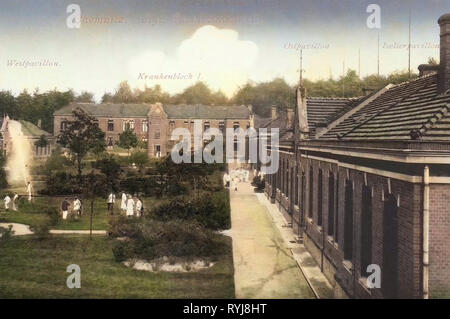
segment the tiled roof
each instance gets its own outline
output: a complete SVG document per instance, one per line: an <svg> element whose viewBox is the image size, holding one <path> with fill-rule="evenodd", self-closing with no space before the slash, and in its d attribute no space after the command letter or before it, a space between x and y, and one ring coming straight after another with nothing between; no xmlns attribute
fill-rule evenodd
<svg viewBox="0 0 450 319"><path fill-rule="evenodd" d="M320 139L335 139L339 137L343 140L409 140L413 139L434 140L450 140L450 120L449 111L450 95L442 95L437 92L437 74L432 74L413 80L392 87L324 134Z"/></svg>
<svg viewBox="0 0 450 319"><path fill-rule="evenodd" d="M150 105L146 104L122 104L104 103L100 104L88 103L72 103L54 112L54 115L67 116L71 116L73 111L77 108L81 108L87 113L93 116L102 117L120 118L141 117L146 117L150 109Z"/></svg>
<svg viewBox="0 0 450 319"><path fill-rule="evenodd" d="M329 98L311 97L307 97L307 108L308 124L310 131L311 136L315 134L315 129L318 124L327 122L329 118L336 114L340 114L341 111L350 107L356 103L362 99L360 98Z"/></svg>
<svg viewBox="0 0 450 319"><path fill-rule="evenodd" d="M30 122L23 120L19 120L19 121L21 124L21 130L23 134L23 135L33 137L40 137L41 135L50 136L51 134L43 130L37 126Z"/></svg>
<svg viewBox="0 0 450 319"><path fill-rule="evenodd" d="M187 105L183 104L177 105L165 104L163 106L164 110L169 118L178 119L248 119L251 113L249 109L245 106L219 106L199 105Z"/></svg>

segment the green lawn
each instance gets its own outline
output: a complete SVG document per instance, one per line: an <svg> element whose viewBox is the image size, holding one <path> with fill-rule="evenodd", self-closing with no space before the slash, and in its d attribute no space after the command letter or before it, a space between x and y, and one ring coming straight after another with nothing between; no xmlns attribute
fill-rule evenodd
<svg viewBox="0 0 450 319"><path fill-rule="evenodd" d="M222 237L227 243L227 249L217 263L209 269L194 273L156 273L134 270L114 261L111 246L114 240L104 236L54 236L41 241L31 236L17 236L0 243L0 298L234 298L233 264L230 238ZM66 279L70 274L66 272L66 267L71 264L78 264L81 269L81 289L69 289L66 285Z"/></svg>
<svg viewBox="0 0 450 319"><path fill-rule="evenodd" d="M59 210L59 208L64 197L36 197L34 203L30 204L27 202L25 198L20 201L18 211L9 210L7 213L3 208L0 211L0 222L9 222L20 223L30 225L35 225L43 222L48 219L46 212L45 214L46 207L52 207ZM56 225L51 227L52 229L69 230L88 230L90 226L89 214L90 212L90 202L84 202L84 213L81 218L77 220L73 219L64 220L60 219ZM106 199L99 198L94 202L93 227L94 230L107 230L110 216L107 210ZM146 210L164 200L163 199L149 198L143 198L144 206ZM120 212L120 200L118 200L115 205L114 212L116 214Z"/></svg>

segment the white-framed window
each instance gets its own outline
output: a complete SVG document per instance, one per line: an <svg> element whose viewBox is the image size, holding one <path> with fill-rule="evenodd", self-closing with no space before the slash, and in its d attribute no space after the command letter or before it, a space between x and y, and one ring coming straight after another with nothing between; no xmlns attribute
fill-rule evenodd
<svg viewBox="0 0 450 319"><path fill-rule="evenodd" d="M142 123L142 132L147 132L148 130L148 122L147 120L143 120Z"/></svg>

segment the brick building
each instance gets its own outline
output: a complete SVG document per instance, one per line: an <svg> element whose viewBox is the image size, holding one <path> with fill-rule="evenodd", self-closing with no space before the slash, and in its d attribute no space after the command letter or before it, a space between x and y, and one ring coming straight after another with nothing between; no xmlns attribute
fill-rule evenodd
<svg viewBox="0 0 450 319"><path fill-rule="evenodd" d="M292 231L302 239L306 247L334 288L336 297L371 298L413 298L450 297L450 58L450 14L440 17L441 60L439 66L421 65L420 78L396 85L389 85L361 98L349 99L327 98L309 98L302 86L298 88L294 123L290 124L287 116L277 124L285 128L280 140L280 168L277 173L266 176L266 194L280 209L292 224ZM381 288L369 288L366 283L367 265L377 264L381 270Z"/></svg>
<svg viewBox="0 0 450 319"><path fill-rule="evenodd" d="M80 108L97 119L100 128L105 132L107 145L112 146L117 142L121 133L128 127L134 130L139 139L147 144L148 153L150 157L158 157L168 155L175 142L170 140L172 132L175 128L187 128L193 136L194 121L201 121L202 132L209 128L218 128L222 130L229 128L239 128L246 129L254 126L253 115L250 106L218 106L196 105L164 105L160 103L150 104L112 104L72 103L55 112L54 113L54 135L57 136L65 127L67 121L73 119L73 110Z"/></svg>

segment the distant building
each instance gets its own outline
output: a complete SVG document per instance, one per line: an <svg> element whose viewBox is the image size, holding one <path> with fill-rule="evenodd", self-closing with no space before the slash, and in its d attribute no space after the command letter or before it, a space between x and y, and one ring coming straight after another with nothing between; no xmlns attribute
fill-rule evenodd
<svg viewBox="0 0 450 319"><path fill-rule="evenodd" d="M47 132L43 130L39 127L30 122L23 120L18 120L14 122L20 123L21 134L29 141L34 157L47 157L51 155L53 144L54 143L52 134ZM12 149L12 139L10 130L11 120L8 116L5 116L2 121L0 130L1 136L1 142L2 154L7 155ZM42 135L47 142L47 146L37 146L35 143L40 140L42 137Z"/></svg>
<svg viewBox="0 0 450 319"><path fill-rule="evenodd" d="M73 110L79 108L97 119L99 127L105 132L107 145L111 147L117 143L120 134L128 127L132 129L141 141L147 144L148 153L150 157L160 157L169 154L175 142L170 140L172 132L175 128L187 128L192 134L195 119L201 121L202 132L209 128L218 128L222 130L239 127L245 130L253 125L253 115L249 106L218 106L196 105L164 105L160 103L152 104L110 104L72 103L55 112L54 113L54 136L59 135L61 131L65 129L67 121L73 119Z"/></svg>
<svg viewBox="0 0 450 319"><path fill-rule="evenodd" d="M439 19L441 30L441 57L439 66L424 65L420 67L420 78L396 85L389 85L364 97L353 99L307 97L301 84L297 91L297 102L293 126L286 116L266 125L283 128L279 146L280 168L277 173L266 176L266 194L280 209L292 225L292 230L302 241L334 288L336 297L370 298L422 298L450 296L450 61L450 15L446 14ZM381 288L370 288L365 280L372 272L370 265L380 266L381 274Z"/></svg>

